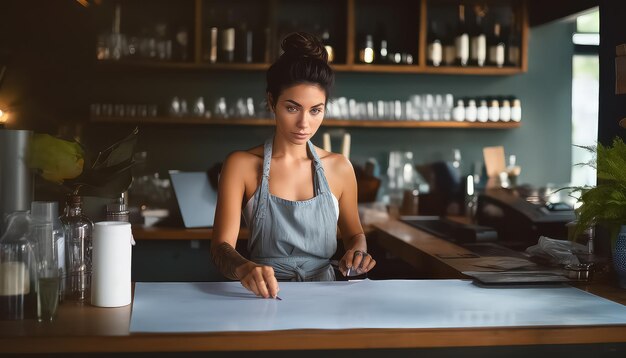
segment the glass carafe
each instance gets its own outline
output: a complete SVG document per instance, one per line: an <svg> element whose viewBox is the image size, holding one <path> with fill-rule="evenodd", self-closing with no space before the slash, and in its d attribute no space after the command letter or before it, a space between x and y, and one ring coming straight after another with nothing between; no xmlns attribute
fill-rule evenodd
<svg viewBox="0 0 626 358"><path fill-rule="evenodd" d="M91 278L92 262L92 234L93 224L90 219L82 213L82 197L75 195L70 195L67 200L67 204L65 213L61 220L65 226L66 230L66 247L67 267L66 298L70 300L83 301L89 296Z"/></svg>
<svg viewBox="0 0 626 358"><path fill-rule="evenodd" d="M29 232L30 218L27 211L10 213L6 221L6 230L0 241L0 320L20 320L26 318L35 318L37 306L36 296L37 274L36 247L29 239Z"/></svg>

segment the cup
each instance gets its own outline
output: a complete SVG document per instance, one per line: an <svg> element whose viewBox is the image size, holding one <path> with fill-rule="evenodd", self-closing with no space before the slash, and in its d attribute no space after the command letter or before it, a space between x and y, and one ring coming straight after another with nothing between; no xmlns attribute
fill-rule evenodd
<svg viewBox="0 0 626 358"><path fill-rule="evenodd" d="M129 222L109 221L95 223L93 234L93 253L91 295L91 304L100 307L119 307L129 305L131 301L131 226Z"/></svg>
<svg viewBox="0 0 626 358"><path fill-rule="evenodd" d="M61 280L59 271L58 256L58 249L54 234L52 222L39 222L34 220L31 231L33 237L37 244L37 258L38 256L37 271L38 286L37 289L37 317L39 322L52 321L56 313L59 300L60 282Z"/></svg>

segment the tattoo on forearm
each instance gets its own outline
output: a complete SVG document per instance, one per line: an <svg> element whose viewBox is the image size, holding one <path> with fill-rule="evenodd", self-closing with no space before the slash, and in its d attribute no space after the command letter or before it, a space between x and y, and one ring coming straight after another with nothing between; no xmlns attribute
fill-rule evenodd
<svg viewBox="0 0 626 358"><path fill-rule="evenodd" d="M236 268L249 261L242 256L228 243L224 242L216 246L211 246L211 250L210 250L213 261L220 272L226 277L233 280L240 280L236 273Z"/></svg>

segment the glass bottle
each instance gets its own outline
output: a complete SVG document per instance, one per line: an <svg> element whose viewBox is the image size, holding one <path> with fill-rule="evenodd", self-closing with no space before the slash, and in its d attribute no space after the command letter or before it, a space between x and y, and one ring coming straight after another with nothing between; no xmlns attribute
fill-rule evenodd
<svg viewBox="0 0 626 358"><path fill-rule="evenodd" d="M456 121L464 121L465 119L465 108L464 103L462 99L458 99L460 100L457 100L457 105L453 108L452 113L452 118Z"/></svg>
<svg viewBox="0 0 626 358"><path fill-rule="evenodd" d="M493 66L499 67L503 67L505 60L505 46L504 41L501 34L501 24L496 22L493 29L493 33L489 42L489 64Z"/></svg>
<svg viewBox="0 0 626 358"><path fill-rule="evenodd" d="M37 273L36 248L34 244L29 238L30 217L27 211L21 211L10 214L7 218L7 228L4 234L0 239L0 320L19 320L36 317L37 303L36 291L37 283Z"/></svg>
<svg viewBox="0 0 626 358"><path fill-rule="evenodd" d="M486 6L475 5L474 9L475 15L475 21L471 35L470 65L475 66L483 67L485 64L487 52L487 45L486 36L482 21L486 13Z"/></svg>
<svg viewBox="0 0 626 358"><path fill-rule="evenodd" d="M457 10L459 10L458 17L458 25L455 39L456 57L456 66L468 66L469 54L470 51L469 46L469 36L465 19L465 6L462 2Z"/></svg>
<svg viewBox="0 0 626 358"><path fill-rule="evenodd" d="M322 33L321 38L328 56L328 62L331 63L334 61L335 54L334 53L334 49L331 42L330 37L330 32L328 29L324 29Z"/></svg>
<svg viewBox="0 0 626 358"><path fill-rule="evenodd" d="M233 19L233 10L229 9L227 13L227 23L221 33L221 44L220 49L221 53L218 58L220 62L225 62L230 63L234 62L235 58L235 46L236 34L235 23Z"/></svg>
<svg viewBox="0 0 626 358"><path fill-rule="evenodd" d="M501 101L500 112L500 120L506 122L510 121L511 119L511 110L510 101L506 99L505 99Z"/></svg>
<svg viewBox="0 0 626 358"><path fill-rule="evenodd" d="M365 63L369 64L373 63L375 58L374 51L374 45L373 36L369 34L365 36L365 40L360 50L359 55L359 59L361 63Z"/></svg>
<svg viewBox="0 0 626 358"><path fill-rule="evenodd" d="M519 28L517 23L515 14L513 12L511 19L511 24L509 28L508 45L506 64L510 66L520 66L521 42L519 34Z"/></svg>
<svg viewBox="0 0 626 358"><path fill-rule="evenodd" d="M71 300L84 301L88 296L90 288L92 263L92 234L93 224L90 219L82 213L82 197L75 195L71 195L67 198L65 215L61 219L66 228L67 265L68 269L66 286L67 298Z"/></svg>
<svg viewBox="0 0 626 358"><path fill-rule="evenodd" d="M466 107L465 108L465 120L469 122L475 122L477 119L477 110L476 103L474 99L469 99Z"/></svg>
<svg viewBox="0 0 626 358"><path fill-rule="evenodd" d="M438 24L434 20L431 24L430 32L429 30L428 35L428 65L436 67L440 66L443 60L443 47L440 35L438 31Z"/></svg>
<svg viewBox="0 0 626 358"><path fill-rule="evenodd" d="M488 102L484 99L480 99L480 104L477 110L477 120L480 122L487 122L489 117L489 111L487 103Z"/></svg>
<svg viewBox="0 0 626 358"><path fill-rule="evenodd" d="M389 58L388 59L389 54L388 39L386 30L382 23L378 22L376 28L374 39L376 46L374 57L377 64L384 64L388 62Z"/></svg>
<svg viewBox="0 0 626 358"><path fill-rule="evenodd" d="M521 101L518 99L513 98L512 102L511 113L511 120L515 122L517 122L521 121L522 110L521 107Z"/></svg>
<svg viewBox="0 0 626 358"><path fill-rule="evenodd" d="M489 121L496 122L500 120L500 111L499 104L498 100L491 100L491 104L488 111Z"/></svg>

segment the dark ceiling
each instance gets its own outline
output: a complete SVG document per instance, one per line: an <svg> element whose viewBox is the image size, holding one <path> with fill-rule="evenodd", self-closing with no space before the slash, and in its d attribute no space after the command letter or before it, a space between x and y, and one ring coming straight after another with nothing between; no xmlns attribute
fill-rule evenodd
<svg viewBox="0 0 626 358"><path fill-rule="evenodd" d="M599 0L528 0L530 26L535 26L573 15L597 6L599 5Z"/></svg>

